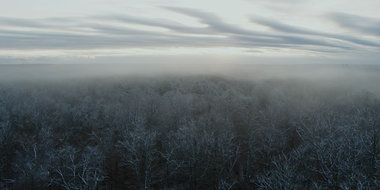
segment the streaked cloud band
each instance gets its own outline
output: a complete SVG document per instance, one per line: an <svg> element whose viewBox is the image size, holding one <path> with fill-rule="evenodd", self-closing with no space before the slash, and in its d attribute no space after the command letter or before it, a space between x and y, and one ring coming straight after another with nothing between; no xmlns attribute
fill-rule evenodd
<svg viewBox="0 0 380 190"><path fill-rule="evenodd" d="M194 54L209 53L213 51L204 51L208 48L220 50L224 48L231 50L234 48L247 55L260 55L256 52L273 52L277 49L298 52L304 52L299 55L338 56L365 52L375 56L380 51L380 18L371 17L339 12L328 12L318 17L337 29L337 31L331 31L311 29L302 25L289 24L288 20L262 14L247 14L243 15L246 20L242 23L233 23L222 14L204 9L175 6L160 5L155 7L162 12L184 16L199 24L195 26L186 22L182 23L175 19L162 16L122 14L118 13L106 14L93 14L89 16L67 17L28 18L0 17L0 51L15 52L8 55L8 58L23 56L21 52L51 50L69 52L76 52L84 57L92 51L102 52L99 56L112 56L112 50L122 55L119 50L127 51L139 49L151 56L154 50L163 50L188 49L200 49ZM59 54L46 52L46 56L55 56ZM134 56L130 52L124 56ZM287 3L298 3L293 0ZM0 53L4 57L7 53ZM67 56L66 52L60 55ZM24 57L31 56L26 53ZM183 50L182 54L188 54ZM181 50L176 53L181 54Z"/></svg>

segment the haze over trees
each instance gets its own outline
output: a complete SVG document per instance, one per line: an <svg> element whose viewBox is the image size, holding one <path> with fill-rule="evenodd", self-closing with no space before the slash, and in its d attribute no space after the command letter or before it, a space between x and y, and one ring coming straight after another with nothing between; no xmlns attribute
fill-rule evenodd
<svg viewBox="0 0 380 190"><path fill-rule="evenodd" d="M105 71L106 66L18 65L0 67L0 189L200 189L345 189L380 189L380 85L379 66L306 65L248 66L224 66L211 72L213 65L188 67L186 73L182 67L157 66L148 71L133 67L119 67ZM50 73L58 68L63 72ZM25 73L20 77L13 74Z"/></svg>

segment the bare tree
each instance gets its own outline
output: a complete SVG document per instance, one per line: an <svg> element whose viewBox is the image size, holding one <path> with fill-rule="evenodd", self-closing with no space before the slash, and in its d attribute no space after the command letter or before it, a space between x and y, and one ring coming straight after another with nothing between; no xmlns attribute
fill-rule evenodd
<svg viewBox="0 0 380 190"><path fill-rule="evenodd" d="M95 189L98 187L98 183L102 181L106 176L102 169L102 160L104 156L102 152L96 147L86 147L82 150L73 147L69 145L65 145L54 153L50 158L53 165L52 167L52 171L54 175L53 179L55 184L57 184L68 190L71 189L76 189L80 190L87 189Z"/></svg>
<svg viewBox="0 0 380 190"><path fill-rule="evenodd" d="M157 165L159 154L155 146L157 133L155 132L148 131L141 125L137 125L134 129L130 130L126 130L122 132L122 140L118 142L118 145L121 149L124 165L128 167L131 167L134 173L133 175L136 180L139 189L151 189L153 181L154 173L154 169Z"/></svg>

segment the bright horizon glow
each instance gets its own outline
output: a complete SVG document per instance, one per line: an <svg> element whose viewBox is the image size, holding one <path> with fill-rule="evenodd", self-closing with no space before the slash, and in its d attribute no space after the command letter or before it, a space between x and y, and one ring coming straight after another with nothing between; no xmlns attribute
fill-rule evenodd
<svg viewBox="0 0 380 190"><path fill-rule="evenodd" d="M138 0L82 0L78 1L70 0L58 3L46 0L14 0L1 3L0 12L0 64L25 63L62 63L63 58L71 63L92 62L97 59L103 59L106 63L108 58L128 63L131 56L136 63L136 57L142 57L146 63L146 56L154 56L153 62L157 61L157 57L174 56L180 60L181 55L197 57L208 56L230 56L238 62L240 56L244 56L245 61L252 58L252 62L263 57L271 58L272 62L287 62L286 58L305 60L320 57L321 61L334 63L337 59L343 62L356 63L352 60L362 63L374 64L380 57L380 14L376 8L380 7L380 2L373 0L338 0L334 1L300 0L226 0L222 1L212 0Z"/></svg>

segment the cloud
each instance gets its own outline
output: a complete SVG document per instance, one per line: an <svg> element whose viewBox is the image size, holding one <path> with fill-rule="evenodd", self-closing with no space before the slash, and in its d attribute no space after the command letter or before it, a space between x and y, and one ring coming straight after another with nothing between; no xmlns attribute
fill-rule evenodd
<svg viewBox="0 0 380 190"><path fill-rule="evenodd" d="M14 18L0 17L0 26L14 26L31 27L45 27L49 26L40 21L31 19L22 19Z"/></svg>
<svg viewBox="0 0 380 190"><path fill-rule="evenodd" d="M362 39L355 37L346 35L329 33L325 32L316 31L293 26L285 24L279 21L256 16L253 16L249 19L253 22L270 28L277 31L286 33L297 34L307 35L312 36L316 36L335 39L342 40L354 43L360 45L378 47L380 47L380 43L378 42L371 41Z"/></svg>
<svg viewBox="0 0 380 190"><path fill-rule="evenodd" d="M248 30L235 25L229 24L225 22L219 17L211 13L206 12L192 9L175 7L164 7L164 8L189 16L193 17L197 19L202 23L207 24L210 29L214 32L225 34L229 34L229 37L236 39L247 40L252 43L242 43L247 44L273 47L275 45L284 47L284 45L302 45L323 46L337 48L349 49L349 47L346 47L332 43L327 40L311 39L307 37L297 36L291 36L283 34L273 34L266 32L267 33L256 31ZM277 25L287 32L292 32L297 33L295 28L289 26L281 25ZM298 31L299 34L303 32Z"/></svg>
<svg viewBox="0 0 380 190"><path fill-rule="evenodd" d="M153 48L200 47L219 47L254 48L276 47L300 50L335 53L341 51L353 51L360 50L361 46L380 47L380 43L376 41L371 41L355 36L336 34L311 30L285 24L279 21L256 16L249 18L251 22L265 26L272 30L265 32L246 28L243 26L229 23L216 14L200 10L180 7L170 7L166 6L161 8L167 11L185 15L205 25L201 27L196 27L173 21L169 19L149 18L121 14L109 15L101 15L85 17L71 18L19 19L0 17L0 26L4 26L0 31L0 49L16 49L20 50L35 49L51 49L74 50L97 49ZM336 14L330 16L343 26L349 28L355 25ZM376 27L366 24L362 24L360 29L373 34L377 32ZM149 27L159 28L164 30L150 30ZM371 20L366 22L373 23L378 20ZM362 21L367 19L354 17Z"/></svg>
<svg viewBox="0 0 380 190"><path fill-rule="evenodd" d="M95 17L100 20L119 21L129 24L136 24L149 26L163 28L182 33L201 34L208 33L202 28L190 27L177 22L172 21L167 19L159 19L145 18L141 18L129 15L114 15L110 16L103 16Z"/></svg>
<svg viewBox="0 0 380 190"><path fill-rule="evenodd" d="M186 8L178 7L163 7L163 8L182 14L198 19L201 23L208 25L208 29L214 33L231 34L253 35L262 36L269 36L264 33L247 30L235 25L229 24L225 22L219 17L217 15L199 10Z"/></svg>
<svg viewBox="0 0 380 190"><path fill-rule="evenodd" d="M333 13L328 15L329 20L330 19L338 25L345 28L352 30L361 32L362 33L376 36L380 37L380 19L378 18L374 18L355 15L351 14L343 13Z"/></svg>

